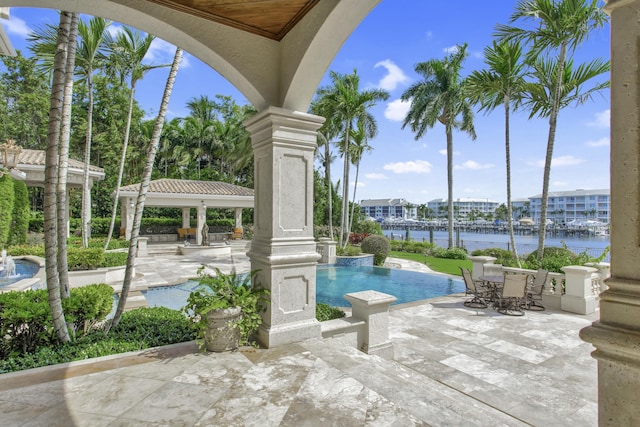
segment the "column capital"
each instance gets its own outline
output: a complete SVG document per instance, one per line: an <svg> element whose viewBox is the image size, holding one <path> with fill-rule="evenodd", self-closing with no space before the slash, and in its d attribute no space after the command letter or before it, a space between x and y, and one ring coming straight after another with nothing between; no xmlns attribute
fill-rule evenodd
<svg viewBox="0 0 640 427"><path fill-rule="evenodd" d="M636 3L640 4L640 0L604 0L605 2L604 10L607 14L611 14L614 10L628 5L634 3Z"/></svg>
<svg viewBox="0 0 640 427"><path fill-rule="evenodd" d="M277 145L282 144L287 145L306 146L307 149L315 150L317 143L317 131L325 121L324 117L316 116L311 114L274 107L269 107L250 118L244 122L245 126L252 136L252 144L255 152L265 145L272 144Z"/></svg>

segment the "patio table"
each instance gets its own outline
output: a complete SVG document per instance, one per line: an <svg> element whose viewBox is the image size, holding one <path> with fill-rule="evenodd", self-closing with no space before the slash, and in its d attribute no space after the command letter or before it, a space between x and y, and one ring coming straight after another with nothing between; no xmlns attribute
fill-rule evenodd
<svg viewBox="0 0 640 427"><path fill-rule="evenodd" d="M478 278L483 281L491 290L491 296L490 301L493 302L495 301L498 293L498 289L504 285L504 275L483 275Z"/></svg>

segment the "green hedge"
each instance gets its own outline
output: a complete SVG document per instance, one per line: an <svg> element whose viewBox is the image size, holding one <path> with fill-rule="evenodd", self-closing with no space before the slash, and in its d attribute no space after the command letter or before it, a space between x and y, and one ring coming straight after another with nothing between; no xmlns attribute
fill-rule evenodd
<svg viewBox="0 0 640 427"><path fill-rule="evenodd" d="M14 183L12 178L8 174L4 174L0 179L0 248L6 247L8 240L11 226L14 207Z"/></svg>
<svg viewBox="0 0 640 427"><path fill-rule="evenodd" d="M25 244L27 241L27 235L29 223L30 212L27 185L22 181L15 180L14 183L14 204L11 225L7 242L7 245L14 245Z"/></svg>
<svg viewBox="0 0 640 427"><path fill-rule="evenodd" d="M89 248L85 249L80 247L68 246L67 251L67 257L68 267L69 271L88 270L98 269L96 268L103 266L105 260L105 256L102 248ZM44 245L21 245L9 247L7 251L10 255L15 256L33 255L45 258L45 250Z"/></svg>

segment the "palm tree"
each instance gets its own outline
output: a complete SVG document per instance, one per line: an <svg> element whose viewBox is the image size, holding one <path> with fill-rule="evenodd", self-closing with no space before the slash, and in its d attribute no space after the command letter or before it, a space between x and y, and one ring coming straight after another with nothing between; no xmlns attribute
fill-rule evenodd
<svg viewBox="0 0 640 427"><path fill-rule="evenodd" d="M499 42L494 41L492 46L484 49L485 62L488 66L487 70L475 71L468 77L469 91L472 102L479 104L481 111L492 111L500 105L504 105L505 123L505 156L506 160L507 216L511 247L514 258L520 268L520 263L515 242L512 213L511 194L510 132L510 116L511 104L518 101L525 86L525 65L522 60L522 47L518 41L503 40Z"/></svg>
<svg viewBox="0 0 640 427"><path fill-rule="evenodd" d="M320 130L318 132L318 147L324 149L323 153L319 153L318 156L325 170L325 185L327 186L328 196L327 204L328 208L327 216L328 214L329 239L334 240L333 229L333 212L332 201L333 197L332 193L333 187L331 180L331 163L337 158L331 153L330 146L331 144L326 135Z"/></svg>
<svg viewBox="0 0 640 427"><path fill-rule="evenodd" d="M368 139L370 136L362 125L362 123L358 121L355 129L351 129L351 143L350 147L351 151L350 155L352 162L356 167L356 173L355 177L353 195L351 207L350 220L347 235L347 240L348 240L352 227L356 201L356 194L358 182L359 170L362 157L365 152L370 152L374 149L368 143Z"/></svg>
<svg viewBox="0 0 640 427"><path fill-rule="evenodd" d="M50 104L45 163L44 212L44 225L46 278L49 304L54 328L57 337L60 342L69 342L70 338L61 301L60 283L57 268L57 243L56 220L57 209L56 198L56 187L58 180L58 145L60 134L65 87L67 52L71 22L71 12L61 12L53 64L53 77Z"/></svg>
<svg viewBox="0 0 640 427"><path fill-rule="evenodd" d="M111 23L105 19L98 17L94 17L89 20L88 24L80 20L78 29L81 39L78 49L76 63L80 77L80 83L85 83L87 87L88 100L87 109L87 125L85 145L82 204L82 237L83 247L88 247L88 240L90 232L90 215L91 211L89 177L89 172L92 138L93 92L93 72L102 65L101 60L104 56L104 51L105 47L104 41L107 36L107 28Z"/></svg>
<svg viewBox="0 0 640 427"><path fill-rule="evenodd" d="M530 49L528 53L529 62L533 62L547 54L554 56L556 65L555 70L557 76L553 79L558 85L547 87L550 103L548 108L549 127L543 182L540 228L537 252L538 260L543 260L549 184L558 115L561 105L562 94L566 92L562 86L563 80L558 77L564 75L565 64L579 45L586 41L591 31L603 26L607 19L606 15L598 5L598 0L520 0L509 20L510 24L517 22L532 23L531 27L519 27L511 25L498 25L496 29L496 36L503 38L528 42Z"/></svg>
<svg viewBox="0 0 640 427"><path fill-rule="evenodd" d="M325 116L340 133L343 139L342 147L344 160L342 199L341 224L339 240L339 247L345 247L348 243L349 211L349 200L348 191L349 187L350 153L349 149L351 132L356 121L361 123L371 137L377 136L377 122L369 110L375 106L377 102L386 100L390 96L387 91L379 89L373 89L361 91L359 87L359 77L356 70L351 74L341 74L334 71L330 71L331 86L318 89L317 94L317 100L320 110L329 116Z"/></svg>
<svg viewBox="0 0 640 427"><path fill-rule="evenodd" d="M112 327L117 326L123 313L131 284L137 249L138 239L144 204L150 181L156 154L161 136L166 113L169 101L182 56L182 49L177 48L174 57L169 74L154 127L153 134L149 145L146 162L137 199L129 248L127 262L125 269L125 275L122 286L120 297L116 311L112 320L107 327L107 331Z"/></svg>
<svg viewBox="0 0 640 427"><path fill-rule="evenodd" d="M128 75L130 79L128 113L124 133L123 144L117 180L110 224L104 248L107 249L114 229L119 199L119 193L123 175L129 138L136 85L144 76L150 70L161 67L169 66L169 64L157 65L141 64L155 37L149 34L143 37L142 33L125 26L117 35L114 41L109 35L106 40L109 57L107 69L109 73L119 74L122 82Z"/></svg>
<svg viewBox="0 0 640 427"><path fill-rule="evenodd" d="M467 44L463 44L442 60L433 59L416 65L415 71L422 76L422 80L411 85L402 95L402 101L411 101L411 105L403 124L403 128L410 124L416 140L421 138L429 128L433 128L438 121L445 126L447 144L448 220L448 246L453 248L453 129L465 131L474 141L476 137L473 121L473 113L466 92L466 82L461 79L460 71L463 62L467 55L466 50Z"/></svg>

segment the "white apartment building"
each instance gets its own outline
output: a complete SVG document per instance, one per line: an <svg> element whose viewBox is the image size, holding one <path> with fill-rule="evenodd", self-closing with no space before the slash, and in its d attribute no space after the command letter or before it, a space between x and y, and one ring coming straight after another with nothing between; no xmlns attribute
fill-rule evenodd
<svg viewBox="0 0 640 427"><path fill-rule="evenodd" d="M558 224L565 224L574 220L597 220L605 223L609 223L610 217L610 189L594 190L589 190L579 189L574 191L549 192L547 207L547 218ZM542 195L537 195L529 198L530 203L531 217L536 224L540 222L542 199Z"/></svg>
<svg viewBox="0 0 640 427"><path fill-rule="evenodd" d="M368 199L360 201L360 207L362 212L365 216L380 219L392 218L399 219L405 219L416 218L417 214L417 205L412 204L404 199Z"/></svg>
<svg viewBox="0 0 640 427"><path fill-rule="evenodd" d="M459 198L453 201L455 216L459 218L467 218L473 213L490 214L494 214L496 209L499 205L499 203L488 199L464 198ZM448 199L435 199L428 202L427 206L431 209L434 215L438 218L446 218L447 216Z"/></svg>

